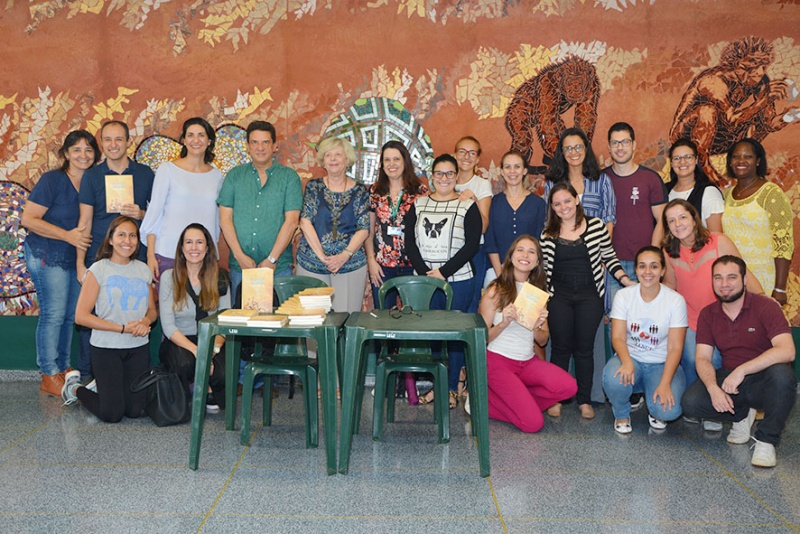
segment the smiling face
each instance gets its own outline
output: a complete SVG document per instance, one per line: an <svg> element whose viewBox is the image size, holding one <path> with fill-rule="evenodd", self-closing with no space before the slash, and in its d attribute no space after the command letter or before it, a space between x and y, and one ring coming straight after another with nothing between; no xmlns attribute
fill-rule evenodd
<svg viewBox="0 0 800 534"><path fill-rule="evenodd" d="M111 261L124 262L130 259L138 251L138 228L134 223L127 221L118 225L113 231L109 238L112 251Z"/></svg>
<svg viewBox="0 0 800 534"><path fill-rule="evenodd" d="M626 164L632 160L634 152L635 152L636 144L627 130L620 131L616 131L611 134L609 141L609 151L613 161L617 164L622 165Z"/></svg>
<svg viewBox="0 0 800 534"><path fill-rule="evenodd" d="M344 150L341 146L334 146L323 155L323 168L327 171L329 175L336 176L343 176L347 167L347 159Z"/></svg>
<svg viewBox="0 0 800 534"><path fill-rule="evenodd" d="M576 135L567 135L562 142L562 151L567 164L571 167L581 168L585 159L586 153L586 146L581 137Z"/></svg>
<svg viewBox="0 0 800 534"><path fill-rule="evenodd" d="M78 171L82 172L90 168L94 164L95 158L95 152L94 150L85 139L79 139L78 141L67 149L65 153L65 157L69 165L68 170Z"/></svg>
<svg viewBox="0 0 800 534"><path fill-rule="evenodd" d="M730 166L736 180L745 180L752 179L757 177L757 167L760 161L756 156L754 148L748 143L738 143L735 147L731 157Z"/></svg>
<svg viewBox="0 0 800 534"><path fill-rule="evenodd" d="M635 268L636 274L642 287L649 288L658 286L664 273L665 269L660 257L657 253L650 251L646 251L639 254L637 259Z"/></svg>
<svg viewBox="0 0 800 534"><path fill-rule="evenodd" d="M577 206L580 202L579 198L575 197L567 190L559 190L554 193L551 198L551 208L562 221L562 222L575 220L577 211Z"/></svg>
<svg viewBox="0 0 800 534"><path fill-rule="evenodd" d="M691 213L682 206L676 205L669 208L665 213L665 215L669 232L687 246L691 245L695 241L696 223Z"/></svg>
<svg viewBox="0 0 800 534"><path fill-rule="evenodd" d="M506 184L513 186L521 185L528 171L527 167L521 158L515 154L510 154L505 157L502 162L501 174Z"/></svg>
<svg viewBox="0 0 800 534"><path fill-rule="evenodd" d="M515 279L520 280L526 280L530 274L539 264L538 250L535 242L528 239L521 239L516 245L512 253L511 261L515 271Z"/></svg>
<svg viewBox="0 0 800 534"><path fill-rule="evenodd" d="M445 197L452 195L455 190L457 169L450 161L441 161L434 167L432 172L435 188L435 192L438 196Z"/></svg>
<svg viewBox="0 0 800 534"><path fill-rule="evenodd" d="M202 231L194 228L189 228L184 234L182 246L182 251L186 260L187 265L192 265L201 266L208 251L208 245Z"/></svg>
<svg viewBox="0 0 800 534"><path fill-rule="evenodd" d="M473 141L465 139L456 144L455 157L458 163L458 170L464 172L473 172L479 161L480 157L480 146Z"/></svg>
<svg viewBox="0 0 800 534"><path fill-rule="evenodd" d="M713 268L712 277L712 282L714 293L718 300L724 303L730 303L742 298L745 290L745 284L743 276L741 274L739 266L732 262L730 263L719 263Z"/></svg>
<svg viewBox="0 0 800 534"><path fill-rule="evenodd" d="M401 153L398 149L388 148L383 151L381 163L383 169L389 179L394 180L401 179L404 171L404 161Z"/></svg>
<svg viewBox="0 0 800 534"><path fill-rule="evenodd" d="M248 151L253 163L257 167L268 167L272 164L272 159L277 149L277 143L273 141L270 132L261 130L255 130L250 133L248 144Z"/></svg>
<svg viewBox="0 0 800 534"><path fill-rule="evenodd" d="M197 124L193 124L187 128L183 143L187 148L187 153L196 156L204 157L206 150L210 144L210 140L203 126Z"/></svg>
<svg viewBox="0 0 800 534"><path fill-rule="evenodd" d="M127 149L130 147L132 140L127 138L125 130L120 124L108 124L101 130L101 146L107 162L112 163L120 162L127 159Z"/></svg>
<svg viewBox="0 0 800 534"><path fill-rule="evenodd" d="M676 176L680 179L688 178L693 180L697 161L695 152L690 147L684 146L677 146L672 152L670 161L672 170L675 172Z"/></svg>

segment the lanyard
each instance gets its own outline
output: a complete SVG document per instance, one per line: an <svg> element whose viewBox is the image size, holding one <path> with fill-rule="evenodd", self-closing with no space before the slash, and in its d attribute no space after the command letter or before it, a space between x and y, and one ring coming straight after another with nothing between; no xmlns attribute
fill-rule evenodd
<svg viewBox="0 0 800 534"><path fill-rule="evenodd" d="M393 204L391 197L389 193L387 193L387 199L388 205L390 209L390 222L395 222L397 217L398 213L404 194L404 189L401 189L398 195L397 202L396 204Z"/></svg>

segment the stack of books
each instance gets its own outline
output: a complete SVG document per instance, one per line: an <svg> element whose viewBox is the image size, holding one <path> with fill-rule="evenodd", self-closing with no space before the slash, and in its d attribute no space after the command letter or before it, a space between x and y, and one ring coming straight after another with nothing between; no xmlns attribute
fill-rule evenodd
<svg viewBox="0 0 800 534"><path fill-rule="evenodd" d="M250 318L258 313L258 310L236 309L229 309L220 313L217 317L218 323L223 324L246 325Z"/></svg>
<svg viewBox="0 0 800 534"><path fill-rule="evenodd" d="M246 326L251 326L267 328L279 328L285 326L288 322L288 318L286 315L270 314L257 314L249 318L246 322Z"/></svg>
<svg viewBox="0 0 800 534"><path fill-rule="evenodd" d="M289 326L314 326L321 325L325 320L326 314L331 308L331 297L334 291L334 288L314 288L304 290L288 299L276 310L277 314L289 315Z"/></svg>
<svg viewBox="0 0 800 534"><path fill-rule="evenodd" d="M309 288L302 291L297 295L299 298L301 305L306 309L312 309L323 308L327 312L332 309L332 296L334 292L334 288L328 287L322 287L320 288Z"/></svg>

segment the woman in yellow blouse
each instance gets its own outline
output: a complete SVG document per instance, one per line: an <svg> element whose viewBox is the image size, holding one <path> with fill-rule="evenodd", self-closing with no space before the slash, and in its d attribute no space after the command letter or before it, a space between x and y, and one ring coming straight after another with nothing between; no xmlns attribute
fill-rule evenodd
<svg viewBox="0 0 800 534"><path fill-rule="evenodd" d="M736 179L735 186L725 191L725 211L723 217L724 233L733 240L750 269L764 288L766 294L770 294L783 306L787 301L786 289L790 263L794 247L792 222L794 214L787 196L778 185L766 180L767 166L765 149L756 139L744 138L736 143L727 153L727 169L729 176Z"/></svg>

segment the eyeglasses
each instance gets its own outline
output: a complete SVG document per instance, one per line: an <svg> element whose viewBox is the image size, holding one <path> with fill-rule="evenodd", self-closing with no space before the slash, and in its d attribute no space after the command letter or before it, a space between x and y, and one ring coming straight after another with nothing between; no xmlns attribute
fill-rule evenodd
<svg viewBox="0 0 800 534"><path fill-rule="evenodd" d="M467 156L471 158L473 158L478 156L478 152L474 150L458 149L457 154L462 157L466 157Z"/></svg>
<svg viewBox="0 0 800 534"><path fill-rule="evenodd" d="M577 144L577 145L568 146L564 146L563 148L563 152L566 153L579 153L577 154L583 153L585 149L585 145L581 144Z"/></svg>
<svg viewBox="0 0 800 534"><path fill-rule="evenodd" d="M432 175L436 178L451 178L456 175L456 171L434 171Z"/></svg>
<svg viewBox="0 0 800 534"><path fill-rule="evenodd" d="M609 142L609 146L612 148L616 148L620 146L627 147L629 147L632 143L632 139L628 138L629 139L618 140L614 140Z"/></svg>
<svg viewBox="0 0 800 534"><path fill-rule="evenodd" d="M696 156L692 154L685 154L687 155L679 156L673 156L671 159L672 163L688 162L690 162L695 159Z"/></svg>
<svg viewBox="0 0 800 534"><path fill-rule="evenodd" d="M390 310L390 316L394 319L400 319L404 315L414 315L418 317L422 317L419 313L414 311L410 305L405 305L401 307L393 306Z"/></svg>

